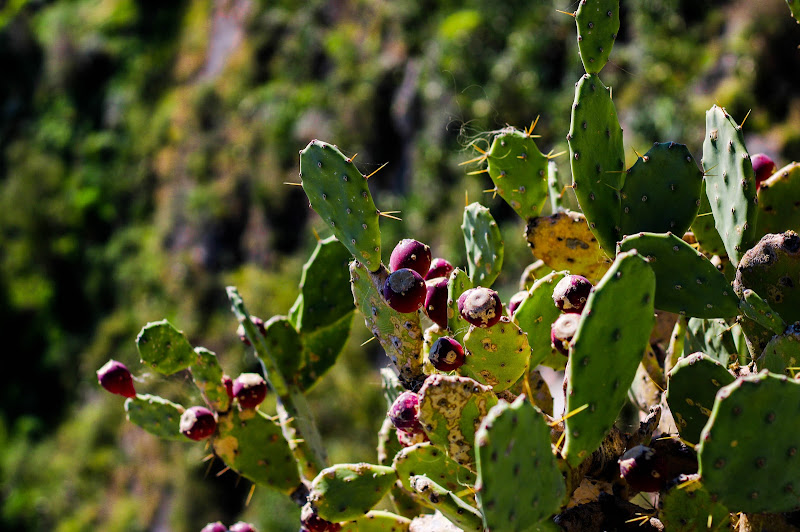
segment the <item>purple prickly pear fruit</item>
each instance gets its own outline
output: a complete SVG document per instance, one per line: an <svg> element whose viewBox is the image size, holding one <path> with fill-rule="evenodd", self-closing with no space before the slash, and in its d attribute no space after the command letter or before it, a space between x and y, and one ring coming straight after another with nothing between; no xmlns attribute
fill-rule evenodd
<svg viewBox="0 0 800 532"><path fill-rule="evenodd" d="M487 328L492 326L498 322L503 315L503 306L499 296L495 291L488 288L479 287L468 290L461 294L457 302L459 311L462 317L469 323L476 326Z"/></svg>
<svg viewBox="0 0 800 532"><path fill-rule="evenodd" d="M422 430L419 420L419 397L415 392L407 391L398 396L389 409L388 415L393 424L397 429L412 432L418 432Z"/></svg>
<svg viewBox="0 0 800 532"><path fill-rule="evenodd" d="M645 492L656 492L664 488L670 479L665 461L654 449L643 445L637 445L626 452L618 461L621 475L633 490Z"/></svg>
<svg viewBox="0 0 800 532"><path fill-rule="evenodd" d="M577 330L580 319L580 314L569 313L571 314L561 314L551 326L551 342L554 348L565 356L569 356L569 348L572 340Z"/></svg>
<svg viewBox="0 0 800 532"><path fill-rule="evenodd" d="M225 374L222 378L222 383L226 390L228 397L232 400L235 396L233 392L233 379L229 375Z"/></svg>
<svg viewBox="0 0 800 532"><path fill-rule="evenodd" d="M252 409L257 407L265 399L267 392L267 386L266 382L262 376L256 373L243 373L234 381L232 391L240 406L245 409Z"/></svg>
<svg viewBox="0 0 800 532"><path fill-rule="evenodd" d="M437 339L430 348L429 356L429 360L437 370L445 372L454 371L464 364L466 357L462 345L451 337L445 336Z"/></svg>
<svg viewBox="0 0 800 532"><path fill-rule="evenodd" d="M578 275L567 275L558 282L553 292L553 299L554 303L562 312L569 313L581 313L593 287L591 283L585 277Z"/></svg>
<svg viewBox="0 0 800 532"><path fill-rule="evenodd" d="M420 274L414 270L407 268L402 268L391 273L386 280L383 286L383 295L389 306L393 309L399 312L406 313L414 312L424 305L427 292L425 282Z"/></svg>
<svg viewBox="0 0 800 532"><path fill-rule="evenodd" d="M125 365L115 360L111 359L96 372L99 383L102 387L111 393L131 398L136 396L136 392L133 384L133 380L130 372Z"/></svg>
<svg viewBox="0 0 800 532"><path fill-rule="evenodd" d="M200 441L206 439L215 433L217 422L215 416L209 409L200 406L196 406L187 409L183 413L180 420L180 432L187 437L195 441Z"/></svg>
<svg viewBox="0 0 800 532"><path fill-rule="evenodd" d="M448 282L446 277L440 277L426 281L426 295L424 307L425 312L431 320L442 328L447 328L447 316Z"/></svg>
<svg viewBox="0 0 800 532"><path fill-rule="evenodd" d="M404 447L409 447L417 444L422 443L429 441L427 434L423 431L417 432L411 432L403 430L397 429L396 431L398 442Z"/></svg>
<svg viewBox="0 0 800 532"><path fill-rule="evenodd" d="M425 276L425 280L433 279L439 277L443 277L447 278L454 269L454 267L448 260L441 258L434 258L432 261L429 269Z"/></svg>
<svg viewBox="0 0 800 532"><path fill-rule="evenodd" d="M262 335L266 335L266 331L263 319L251 315L250 320L257 328ZM247 346L251 346L251 341L247 338L244 327L241 323L237 330L237 334L240 340Z"/></svg>
<svg viewBox="0 0 800 532"><path fill-rule="evenodd" d="M759 153L752 156L751 160L755 177L756 185L758 189L763 181L764 181L774 174L777 169L776 165L772 159L767 155L762 153Z"/></svg>
<svg viewBox="0 0 800 532"><path fill-rule="evenodd" d="M513 316L513 315L516 310L520 305L529 295L528 291L523 290L516 293L512 296L508 304L507 309L509 316Z"/></svg>
<svg viewBox="0 0 800 532"><path fill-rule="evenodd" d="M241 521L236 523L229 528L230 532L258 532L254 525Z"/></svg>
<svg viewBox="0 0 800 532"><path fill-rule="evenodd" d="M423 276L427 274L431 265L431 251L429 246L416 240L410 239L404 239L397 244L391 254L389 265L392 272L405 268L411 269Z"/></svg>
<svg viewBox="0 0 800 532"><path fill-rule="evenodd" d="M218 520L217 522L207 524L200 532L228 532L228 528L220 522Z"/></svg>
<svg viewBox="0 0 800 532"><path fill-rule="evenodd" d="M302 530L305 530L309 532L335 532L341 530L341 525L337 523L333 523L323 519L319 516L316 510L310 503L306 503L301 510L301 519Z"/></svg>

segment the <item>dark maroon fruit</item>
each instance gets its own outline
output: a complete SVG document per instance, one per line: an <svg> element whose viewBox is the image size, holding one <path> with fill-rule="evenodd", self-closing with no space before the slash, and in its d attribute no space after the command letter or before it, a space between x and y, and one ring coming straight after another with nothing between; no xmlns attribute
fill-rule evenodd
<svg viewBox="0 0 800 532"><path fill-rule="evenodd" d="M404 313L416 312L425 302L427 292L425 282L419 273L411 269L406 268L402 268L390 274L383 285L383 295L389 306L396 311Z"/></svg>
<svg viewBox="0 0 800 532"><path fill-rule="evenodd" d="M459 298L457 303L460 314L468 323L480 327L490 327L497 323L503 315L503 307L499 295L495 291L488 288L481 287L478 287L465 291Z"/></svg>
<svg viewBox="0 0 800 532"><path fill-rule="evenodd" d="M752 155L751 160L757 188L761 186L761 183L774 174L777 169L776 165L770 157L762 153Z"/></svg>
<svg viewBox="0 0 800 532"><path fill-rule="evenodd" d="M448 260L441 258L434 258L431 263L429 270L425 275L425 280L433 279L439 277L443 277L447 278L454 269L454 267Z"/></svg>
<svg viewBox="0 0 800 532"><path fill-rule="evenodd" d="M633 490L645 492L657 492L664 488L669 480L667 472L667 464L654 449L643 445L637 445L626 452L618 461L621 475Z"/></svg>
<svg viewBox="0 0 800 532"><path fill-rule="evenodd" d="M391 254L389 263L390 269L393 272L406 268L413 270L423 276L427 274L431 265L431 252L430 247L416 240L410 239L404 239L397 244Z"/></svg>
<svg viewBox="0 0 800 532"><path fill-rule="evenodd" d="M197 406L186 409L183 413L180 420L180 432L187 437L193 440L198 441L204 440L213 435L216 429L217 423L215 416L209 409L200 406Z"/></svg>
<svg viewBox="0 0 800 532"><path fill-rule="evenodd" d="M398 442L404 447L410 447L410 446L429 441L427 434L423 431L417 432L411 432L398 429L396 431Z"/></svg>
<svg viewBox="0 0 800 532"><path fill-rule="evenodd" d="M528 291L523 290L516 293L512 296L508 304L507 309L509 316L513 316L514 313L520 305L529 295Z"/></svg>
<svg viewBox="0 0 800 532"><path fill-rule="evenodd" d="M264 323L262 319L255 316L250 317L252 323L256 326L257 329L262 335L266 336L266 331ZM239 338L245 345L250 346L252 345L249 339L247 338L244 326L240 324L237 330L237 334Z"/></svg>
<svg viewBox="0 0 800 532"><path fill-rule="evenodd" d="M230 532L258 532L256 528L251 524L240 521L236 523L230 527Z"/></svg>
<svg viewBox="0 0 800 532"><path fill-rule="evenodd" d="M562 312L569 313L581 313L593 287L591 283L585 277L577 275L567 275L558 282L553 292L553 299L554 303Z"/></svg>
<svg viewBox="0 0 800 532"><path fill-rule="evenodd" d="M233 387L232 391L240 406L245 409L252 409L257 407L265 399L267 392L267 386L266 382L262 376L256 373L242 373L233 383Z"/></svg>
<svg viewBox="0 0 800 532"><path fill-rule="evenodd" d="M398 429L413 432L417 432L422 430L419 420L419 397L415 392L406 391L399 395L392 404L389 410L388 415L394 426Z"/></svg>
<svg viewBox="0 0 800 532"><path fill-rule="evenodd" d="M235 396L233 392L233 380L230 376L225 374L222 378L222 383L225 388L228 397L232 400Z"/></svg>
<svg viewBox="0 0 800 532"><path fill-rule="evenodd" d="M102 387L111 393L130 398L135 397L136 395L131 374L127 367L123 364L112 359L105 364L96 372L99 383Z"/></svg>
<svg viewBox="0 0 800 532"><path fill-rule="evenodd" d="M551 326L551 343L561 354L568 356L571 342L577 330L580 320L580 314L561 314Z"/></svg>
<svg viewBox="0 0 800 532"><path fill-rule="evenodd" d="M337 523L333 523L323 519L318 514L316 510L310 503L306 503L301 510L301 525L309 532L335 532L341 530L341 525Z"/></svg>
<svg viewBox="0 0 800 532"><path fill-rule="evenodd" d="M217 522L207 524L200 532L228 532L228 528L220 522L218 520Z"/></svg>
<svg viewBox="0 0 800 532"><path fill-rule="evenodd" d="M445 336L437 339L430 348L429 359L433 366L439 371L448 372L456 370L464 364L466 357L462 345L451 337Z"/></svg>
<svg viewBox="0 0 800 532"><path fill-rule="evenodd" d="M442 328L447 328L447 313L448 307L447 303L448 297L448 280L444 276L426 281L426 296L424 305L424 309L426 313L431 320Z"/></svg>

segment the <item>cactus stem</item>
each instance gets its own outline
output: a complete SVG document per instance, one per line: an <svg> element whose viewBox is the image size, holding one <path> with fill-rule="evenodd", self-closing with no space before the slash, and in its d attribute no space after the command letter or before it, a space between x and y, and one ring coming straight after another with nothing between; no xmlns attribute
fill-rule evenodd
<svg viewBox="0 0 800 532"><path fill-rule="evenodd" d="M387 164L388 166L388 162L387 162L383 164L371 173L369 175L365 176L366 181L367 180L374 175L379 171L385 167Z"/></svg>

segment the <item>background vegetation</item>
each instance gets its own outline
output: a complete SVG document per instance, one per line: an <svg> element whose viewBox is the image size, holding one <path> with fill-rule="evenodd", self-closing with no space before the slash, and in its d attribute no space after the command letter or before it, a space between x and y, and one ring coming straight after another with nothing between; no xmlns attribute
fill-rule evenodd
<svg viewBox="0 0 800 532"><path fill-rule="evenodd" d="M207 521L247 519L267 530L297 530L297 509L263 488L244 506L250 483L201 460L207 452L197 445L161 442L124 421L122 401L99 390L93 372L112 356L137 372L139 389L199 405L199 397L186 399L185 375L165 380L142 372L133 341L142 324L165 317L186 331L193 343L215 350L230 373L256 368L252 355L237 341L223 286L236 283L252 311L266 318L289 312L303 264L323 228L300 189L282 183L297 180L297 152L313 137L336 143L369 173L388 160L389 165L369 180L380 209L401 211L402 222L383 221L385 255L399 238L413 236L432 245L435 255L464 263L459 226L465 194L490 206L506 237L507 265L498 285L506 298L516 290L517 276L531 257L521 237L523 223L501 201L481 192L489 182L457 165L471 156L470 142L483 143L484 132L511 124L524 128L538 115L543 150L565 151L573 85L583 72L576 52L573 19L561 13L577 7L566 0L486 1L281 0L0 0L0 317L6 365L0 376L0 528L4 530L199 530ZM699 160L706 110L716 101L741 121L750 110L745 136L751 152L766 151L781 165L800 158L800 32L783 1L657 0L623 3L620 37L602 78L612 87L632 159L655 141L683 141ZM374 461L375 434L384 410L376 370L387 362L376 343L359 346L368 336L359 317L342 362L310 396L334 461ZM561 172L569 172L566 157L560 158Z"/></svg>

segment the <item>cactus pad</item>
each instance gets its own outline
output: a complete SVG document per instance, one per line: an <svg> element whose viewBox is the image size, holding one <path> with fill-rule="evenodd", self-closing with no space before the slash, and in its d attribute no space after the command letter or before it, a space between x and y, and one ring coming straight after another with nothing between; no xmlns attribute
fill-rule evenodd
<svg viewBox="0 0 800 532"><path fill-rule="evenodd" d="M715 226L714 219L710 204L706 190L706 181L704 177L702 184L700 195L700 206L698 210L697 216L692 224L691 229L703 253L709 256L717 255L723 257L727 257L725 246Z"/></svg>
<svg viewBox="0 0 800 532"><path fill-rule="evenodd" d="M491 386L495 392L500 392L512 386L527 370L531 351L526 334L516 324L506 317L502 317L499 322L488 328L484 328L472 326L464 338L464 345L469 352L464 363L459 370L461 374L470 377L483 384Z"/></svg>
<svg viewBox="0 0 800 532"><path fill-rule="evenodd" d="M307 195L311 206L330 228L333 233L358 261L364 263L369 271L376 271L381 265L379 214L368 188L367 180L360 172L350 158L346 157L337 147L318 140L312 140L300 153L300 174L303 188Z"/></svg>
<svg viewBox="0 0 800 532"><path fill-rule="evenodd" d="M362 463L356 464L340 464L324 469L313 480L308 500L317 510L320 517L331 522L347 521L361 517L372 509L390 489L397 479L396 473L391 467Z"/></svg>
<svg viewBox="0 0 800 532"><path fill-rule="evenodd" d="M758 229L757 233L759 237L769 233L779 233L788 230L800 231L800 184L800 163L794 162L778 170L760 185L757 193L759 212L757 222ZM800 7L800 1L796 4Z"/></svg>
<svg viewBox="0 0 800 532"><path fill-rule="evenodd" d="M620 27L619 0L582 0L575 14L575 18L578 35L577 39L580 55L586 72L593 74L599 73L607 62Z"/></svg>
<svg viewBox="0 0 800 532"><path fill-rule="evenodd" d="M216 412L223 412L227 411L230 405L230 400L225 387L222 382L223 372L217 357L213 352L198 346L195 350L197 358L195 363L189 368L195 384L198 388L207 404Z"/></svg>
<svg viewBox="0 0 800 532"><path fill-rule="evenodd" d="M563 272L552 272L534 283L529 291L529 295L517 309L514 314L513 319L527 335L531 350L529 366L533 368L540 364L546 365L558 369L563 369L566 363L566 358L555 351L551 344L550 337L550 329L553 323L562 312L553 304L552 295L554 287L567 273Z"/></svg>
<svg viewBox="0 0 800 532"><path fill-rule="evenodd" d="M351 311L341 317L336 321L328 325L318 328L311 332L306 331L300 335L303 347L302 362L299 372L295 377L295 381L301 389L307 391L319 380L336 361L349 338L352 323L355 312Z"/></svg>
<svg viewBox="0 0 800 532"><path fill-rule="evenodd" d="M765 369L773 373L784 374L789 370L793 375L800 364L800 325L795 324L789 327L784 334L775 335L767 344L760 358L755 360L758 370Z"/></svg>
<svg viewBox="0 0 800 532"><path fill-rule="evenodd" d="M721 504L712 500L708 492L697 483L692 483L683 488L675 487L662 496L662 511L658 514L666 530L675 530L683 532L723 532L731 530L730 514L727 508Z"/></svg>
<svg viewBox="0 0 800 532"><path fill-rule="evenodd" d="M411 477L410 482L413 489L418 494L430 505L435 508L460 529L465 532L483 532L483 526L480 512L462 500L453 492L441 486L423 474Z"/></svg>
<svg viewBox="0 0 800 532"><path fill-rule="evenodd" d="M689 318L686 330L687 334L684 353L689 354L700 351L727 367L731 363L737 359L738 353L731 327L722 319L711 319ZM737 324L732 328L738 328Z"/></svg>
<svg viewBox="0 0 800 532"><path fill-rule="evenodd" d="M642 256L646 257L656 276L656 308L685 315L707 318L731 317L739 314L738 299L726 278L708 259L676 235L669 233L663 234L643 233L625 237L620 243L618 249L622 251L637 250Z"/></svg>
<svg viewBox="0 0 800 532"><path fill-rule="evenodd" d="M439 448L428 442L423 442L403 449L395 455L393 464L402 485L405 489L414 492L409 479L415 475L424 475L431 479L444 488L454 492L460 492L465 485L474 485L477 479L477 474L462 466L449 457Z"/></svg>
<svg viewBox="0 0 800 532"><path fill-rule="evenodd" d="M372 510L355 520L341 524L341 532L408 532L411 520L405 517L381 510Z"/></svg>
<svg viewBox="0 0 800 532"><path fill-rule="evenodd" d="M740 303L740 308L745 316L775 334L782 334L786 328L786 324L780 315L773 311L769 304L754 291L750 289L744 289Z"/></svg>
<svg viewBox="0 0 800 532"><path fill-rule="evenodd" d="M790 10L792 17L800 24L800 1L796 0L786 0L788 6Z"/></svg>
<svg viewBox="0 0 800 532"><path fill-rule="evenodd" d="M178 371L189 368L192 364L196 362L197 356L185 335L166 320L148 323L140 332L136 340L137 347L142 363L165 375L170 375Z"/></svg>
<svg viewBox="0 0 800 532"><path fill-rule="evenodd" d="M184 408L180 405L169 401L160 397L147 394L136 394L138 396L126 399L124 406L127 415L127 419L150 433L163 439L183 441L187 441L180 431L180 421Z"/></svg>
<svg viewBox="0 0 800 532"><path fill-rule="evenodd" d="M490 287L499 274L502 268L504 253L504 243L498 226L488 209L478 203L473 203L465 207L462 225L467 257L469 277L474 286Z"/></svg>
<svg viewBox="0 0 800 532"><path fill-rule="evenodd" d="M453 332L452 336L460 343L463 343L463 338L471 325L461 316L457 302L461 294L474 286L467 273L457 267L450 275L448 282L448 308L447 312L448 318L448 329Z"/></svg>
<svg viewBox="0 0 800 532"><path fill-rule="evenodd" d="M476 435L477 461L479 480L477 487L477 498L484 517L484 526L489 530L527 531L531 525L548 518L558 511L566 492L564 481L551 449L550 430L541 411L530 405L523 395L511 404L501 402L488 413ZM529 484L527 479L534 478L535 482ZM524 484L527 489L520 489Z"/></svg>
<svg viewBox="0 0 800 532"><path fill-rule="evenodd" d="M800 505L800 440L797 430L797 414L800 410L800 382L763 372L739 379L720 390L708 423L703 431L697 448L700 467L699 471L704 488L716 499L735 512L785 512L797 509Z"/></svg>
<svg viewBox="0 0 800 532"><path fill-rule="evenodd" d="M586 409L565 420L565 444L562 454L570 465L576 466L598 447L624 405L628 391L648 343L650 332L655 322L654 313L655 275L644 259L635 251L619 253L612 267L595 287L588 300L573 342L567 373L566 411L571 412L585 405ZM621 311L626 314L620 319Z"/></svg>
<svg viewBox="0 0 800 532"><path fill-rule="evenodd" d="M294 325L299 333L311 332L335 322L354 308L351 294L348 288L350 253L334 236L318 242L314 251L304 266L300 283L301 295L303 299L302 308Z"/></svg>

